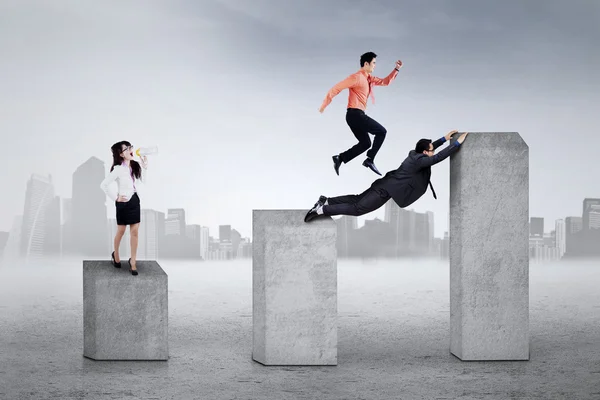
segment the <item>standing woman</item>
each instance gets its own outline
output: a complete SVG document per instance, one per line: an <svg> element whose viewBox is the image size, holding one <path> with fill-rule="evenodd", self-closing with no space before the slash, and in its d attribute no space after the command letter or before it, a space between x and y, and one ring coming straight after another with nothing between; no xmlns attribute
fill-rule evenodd
<svg viewBox="0 0 600 400"><path fill-rule="evenodd" d="M145 155L141 158L143 169L138 162L134 160L134 154L132 144L126 141L122 141L112 145L113 164L108 175L100 185L103 191L115 202L116 212L117 233L114 239L114 250L111 256L111 261L114 267L121 268L121 263L119 255L119 247L127 226L130 225L130 235L131 257L129 261L129 270L132 275L138 275L136 263L136 258L138 243L138 234L141 217L140 200L137 193L136 181L145 179L145 171L147 167L147 161ZM108 186L114 181L118 182L117 191Z"/></svg>

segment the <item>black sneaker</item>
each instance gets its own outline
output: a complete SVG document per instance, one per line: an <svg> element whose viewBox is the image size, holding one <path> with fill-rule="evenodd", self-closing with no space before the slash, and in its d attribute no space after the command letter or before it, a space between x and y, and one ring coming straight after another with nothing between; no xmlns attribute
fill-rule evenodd
<svg viewBox="0 0 600 400"><path fill-rule="evenodd" d="M372 159L368 158L366 158L362 165L371 169L372 171L381 176L381 174L376 167Z"/></svg>
<svg viewBox="0 0 600 400"><path fill-rule="evenodd" d="M341 166L342 162L339 155L336 155L332 157L336 174L339 176L339 167Z"/></svg>

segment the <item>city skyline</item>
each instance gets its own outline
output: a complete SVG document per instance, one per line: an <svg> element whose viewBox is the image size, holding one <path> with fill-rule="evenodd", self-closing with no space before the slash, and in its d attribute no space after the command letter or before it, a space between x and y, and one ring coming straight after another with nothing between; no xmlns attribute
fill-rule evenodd
<svg viewBox="0 0 600 400"><path fill-rule="evenodd" d="M104 162L93 156L76 168L72 175L73 197L65 198L56 193L51 175L32 174L26 185L23 213L14 217L13 224L3 245L22 257L32 258L73 253L102 256L112 248L112 240L117 230L112 208L107 206L107 197L99 185L106 175ZM364 257L370 254L389 257L446 255L449 237L447 230L442 237L435 236L435 220L433 211L418 212L413 209L402 209L391 200L383 207L384 218L365 219L364 225L359 228L358 217L342 216L334 219L338 227L338 250L340 257ZM218 236L212 235L209 227L189 221L184 208L168 208L166 212L142 207L142 221L138 254L139 259L158 259L163 256L200 258L204 260L248 257L251 244L251 235L243 235L229 225L218 224ZM566 253L572 255L594 252L589 248L592 238L586 232L592 230L600 231L600 198L584 198L581 216L565 216L554 221L554 229L547 232L544 217L530 216L530 253L531 258L550 259L562 258ZM129 254L129 236L127 231L119 249L124 255Z"/></svg>
<svg viewBox="0 0 600 400"><path fill-rule="evenodd" d="M104 162L95 157L91 157L75 169L72 175L72 198L64 198L56 193L51 175L32 174L26 185L25 200L21 214L14 217L12 227L2 245L3 257L36 260L46 257L72 255L103 257L111 252L117 227L113 208L107 207L108 198L100 186L106 175ZM219 225L218 240L210 235L210 228L186 221L186 211L180 208L168 208L167 213L142 207L139 235L138 259L158 259L166 257L200 259L205 260L249 257L251 241L229 225ZM129 230L126 231L118 252L124 257L130 256L129 245Z"/></svg>
<svg viewBox="0 0 600 400"><path fill-rule="evenodd" d="M102 160L95 156L91 156L84 162L75 169L74 174L76 174L78 170L86 165L91 162L99 162L103 164L103 168L107 166ZM24 192L26 192L28 183L26 183L31 181L31 177L42 177L45 181L46 177L51 177L51 181L55 180L52 174L43 175L35 172L31 174L29 179L24 184L25 188ZM538 214L530 214L530 218L534 220L534 221L539 220L543 221L551 219L545 217ZM593 215L600 213L600 203L595 205L595 203L590 205ZM364 221L369 220L378 219L378 217L369 218L371 215L367 215L362 218L357 216L357 220L363 220L363 224L358 224L358 226L364 226ZM600 191L596 197L592 196L587 196L580 200L580 204L588 199L594 201L600 197ZM383 220L386 219L385 215L387 212L385 207L382 208L370 214L384 214L383 216ZM106 207L107 213L107 218L113 218L116 210ZM581 216L575 215L569 215L564 214L553 220L555 221L561 219L569 218L574 217L579 217ZM206 226L212 230L218 230L222 223L218 223L218 224L212 227L204 224L199 225ZM101 191L100 191L105 200L104 205L108 204L113 205L108 200L110 199ZM182 208L178 208L173 205L168 205L165 210L171 209L174 210L178 209L186 211ZM72 199L72 197L68 197L63 195L57 194L62 200L68 201ZM7 232L11 229L15 222L11 222L11 224L7 228L9 229L0 229L0 232ZM251 232L241 232L243 237L251 237ZM161 212L165 212L153 208L145 207L142 203L142 208ZM594 217L597 219L594 219L595 223L600 227L600 217ZM141 187L143 193L147 190L143 181ZM442 230L442 234L438 236L433 235L435 237L442 238L447 229L444 230ZM14 221L14 218L22 214L22 212L15 215L13 215L11 221ZM435 214L433 211L425 210L421 212ZM408 210L415 210L419 209L413 205ZM93 185L88 188L96 191L97 188ZM581 218L586 218L582 212ZM97 178L101 180L105 178L102 175L102 178ZM108 173L108 169L107 167L105 173ZM199 224L198 222L194 222L194 224ZM547 233L551 231L546 231L543 233ZM230 225L233 223L229 222L228 224ZM27 201L26 197L24 201ZM584 206L585 209L585 203Z"/></svg>
<svg viewBox="0 0 600 400"><path fill-rule="evenodd" d="M96 156L92 156L84 162L75 169L74 174L77 174L77 171L91 162L99 162L103 164L103 168L107 166ZM109 202L109 198L105 196L104 192L100 191L104 199L104 205L110 204L110 206L106 207L107 213L107 218L113 218L114 216L115 210L109 207L113 204ZM53 175L49 174L45 175L33 172L27 182L25 182L25 193L27 189L28 182L31 182L31 177L39 177L44 180L48 179L45 177L50 177L50 182L53 182L54 178ZM531 214L530 218L534 220L534 221L539 220L544 221L549 219L538 214ZM591 206L593 210L594 215L599 212L600 208L600 203L595 205L595 201ZM600 198L600 192L597 197L592 196L588 196L579 201L584 203L586 199L594 200ZM70 201L72 197L68 197L64 195L58 194L56 195L65 201ZM178 208L173 205L168 205L166 209L176 210L178 209L183 210L185 215L185 210L182 208ZM554 221L561 219L573 217L578 217L578 215L562 215L564 216L555 219ZM213 230L217 230L224 224L220 223L213 227L207 226ZM97 192L98 188L93 184L87 188ZM387 212L385 206L376 211L383 211L384 219ZM0 229L0 232L8 232L13 225L12 222L8 228L9 229ZM368 214L365 218L357 217L357 221L361 219L364 221L370 219ZM597 221L596 223L600 228L600 217L595 217L597 218L593 221ZM161 212L165 211L156 210L151 208L145 207L142 204L142 208ZM146 191L144 182L142 182L141 189L142 189L142 193ZM244 237L251 237L251 231L242 235ZM434 214L431 210L426 210L422 212ZM22 212L12 216L14 222L14 218L22 214ZM447 229L442 231L442 235L433 237L442 237ZM414 206L410 206L409 210L416 210ZM105 176L100 177L98 174L98 179L102 180ZM52 193L55 193L54 186ZM230 221L228 224L229 225L233 224ZM198 222L194 222L194 224L199 224ZM199 225L206 226L203 223ZM547 233L551 231L546 231L543 233ZM108 173L108 169L104 172ZM26 203L28 198L25 198ZM357 226L362 226L365 224L361 225L360 224ZM100 198L99 197L98 193L95 194ZM371 219L378 219L375 217ZM370 214L376 214L375 212ZM587 217L583 217L584 219Z"/></svg>

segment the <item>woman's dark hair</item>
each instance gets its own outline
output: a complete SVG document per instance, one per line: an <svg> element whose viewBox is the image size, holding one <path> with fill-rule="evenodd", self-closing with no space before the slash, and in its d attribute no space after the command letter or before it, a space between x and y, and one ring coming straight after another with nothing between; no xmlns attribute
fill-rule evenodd
<svg viewBox="0 0 600 400"><path fill-rule="evenodd" d="M363 65L366 63L370 63L378 56L373 52L368 52L361 55L360 62L361 68L365 66Z"/></svg>
<svg viewBox="0 0 600 400"><path fill-rule="evenodd" d="M121 156L122 150L122 146L124 145L128 147L132 145L127 141L120 141L111 146L111 149L113 157L113 163L110 169L111 173L116 165L120 165L124 162L124 158ZM130 163L133 175L138 179L142 178L141 177L141 167L139 163L134 160L131 160Z"/></svg>
<svg viewBox="0 0 600 400"><path fill-rule="evenodd" d="M429 150L429 146L432 141L431 139L420 139L417 143L415 147L415 151L418 153L421 153L426 150Z"/></svg>

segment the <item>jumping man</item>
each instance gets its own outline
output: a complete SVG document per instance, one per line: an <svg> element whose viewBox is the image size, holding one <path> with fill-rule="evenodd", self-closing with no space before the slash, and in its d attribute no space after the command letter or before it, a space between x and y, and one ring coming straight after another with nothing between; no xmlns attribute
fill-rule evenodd
<svg viewBox="0 0 600 400"><path fill-rule="evenodd" d="M344 215L359 216L373 211L381 207L391 198L402 208L406 208L419 199L426 191L429 185L432 190L434 198L437 198L430 181L432 166L442 161L458 150L465 139L468 133L463 133L459 138L437 154L434 150L450 139L458 131L452 131L434 142L429 139L422 139L417 142L414 150L410 151L407 158L403 162L398 169L390 171L382 178L375 180L369 188L359 195L348 195L328 198L324 196L320 196L319 200L307 214L304 222L309 222L321 215L331 216L338 215Z"/></svg>
<svg viewBox="0 0 600 400"><path fill-rule="evenodd" d="M374 163L374 158L384 142L387 130L365 113L369 95L374 103L374 97L372 91L372 86L387 86L395 79L402 64L401 60L396 61L395 69L386 77L382 79L371 75L375 68L377 55L371 51L361 55L360 62L361 68L356 72L334 86L327 94L319 110L322 113L336 95L345 89L349 89L349 93L346 117L346 121L358 141L358 143L346 151L332 157L335 171L339 176L339 168L342 163L347 163L369 149L366 160L363 162L363 166L368 167L377 174L381 175ZM369 133L374 135L373 146L371 144Z"/></svg>

